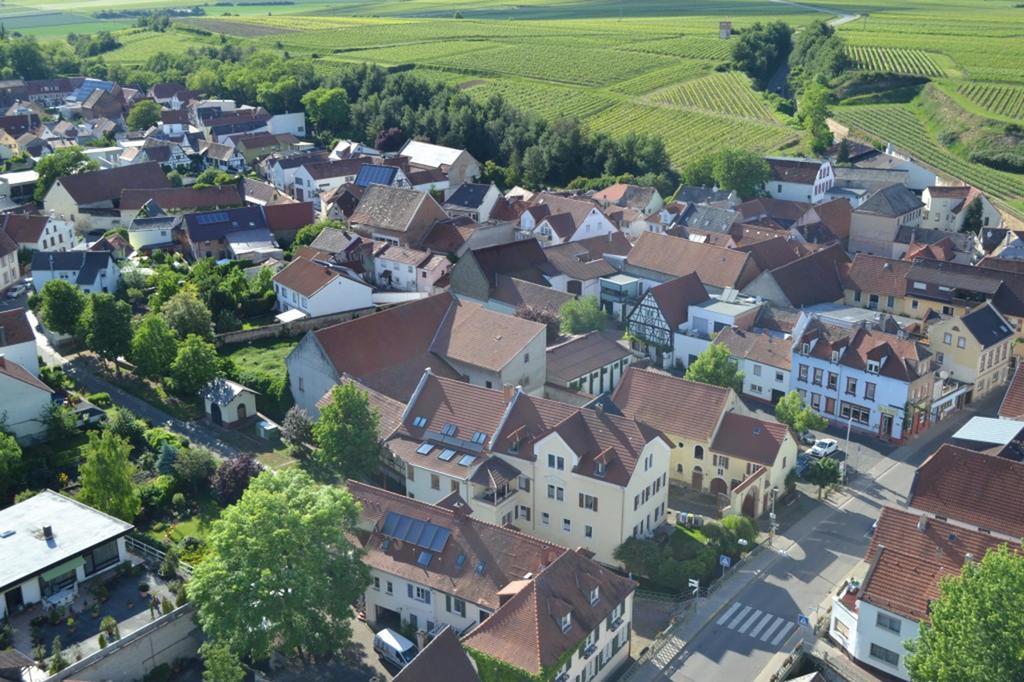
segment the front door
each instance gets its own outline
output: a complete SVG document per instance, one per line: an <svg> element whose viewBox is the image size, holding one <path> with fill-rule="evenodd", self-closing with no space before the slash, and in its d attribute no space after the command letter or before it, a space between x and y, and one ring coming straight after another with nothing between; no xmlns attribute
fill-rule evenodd
<svg viewBox="0 0 1024 682"><path fill-rule="evenodd" d="M702 491L702 482L703 478L702 471L700 467L696 467L692 473L691 484L692 488L698 491Z"/></svg>
<svg viewBox="0 0 1024 682"><path fill-rule="evenodd" d="M22 591L20 585L10 590L5 593L6 609L8 616L19 612L24 605L24 604Z"/></svg>
<svg viewBox="0 0 1024 682"><path fill-rule="evenodd" d="M880 432L883 437L889 437L892 435L893 419L891 415L883 413L881 416L880 428Z"/></svg>
<svg viewBox="0 0 1024 682"><path fill-rule="evenodd" d="M214 424L219 426L223 424L221 409L219 405L215 403L211 405L211 419Z"/></svg>
<svg viewBox="0 0 1024 682"><path fill-rule="evenodd" d="M749 492L745 497L742 504L742 513L749 517L755 517L756 513L756 502L754 492Z"/></svg>

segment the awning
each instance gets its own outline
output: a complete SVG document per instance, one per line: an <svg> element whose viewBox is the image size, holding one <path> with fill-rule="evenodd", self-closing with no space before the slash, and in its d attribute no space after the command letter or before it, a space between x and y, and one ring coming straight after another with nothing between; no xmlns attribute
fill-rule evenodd
<svg viewBox="0 0 1024 682"><path fill-rule="evenodd" d="M77 569L85 564L85 560L81 557L77 557L47 570L40 575L44 581L49 581L57 577Z"/></svg>

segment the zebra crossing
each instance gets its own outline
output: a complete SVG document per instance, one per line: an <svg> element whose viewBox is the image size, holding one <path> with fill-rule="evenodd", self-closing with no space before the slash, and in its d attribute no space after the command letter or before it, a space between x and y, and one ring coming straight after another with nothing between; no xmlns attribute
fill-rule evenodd
<svg viewBox="0 0 1024 682"><path fill-rule="evenodd" d="M715 623L737 633L757 640L764 644L774 647L781 645L797 626L794 620L785 618L739 602L735 602L719 616Z"/></svg>

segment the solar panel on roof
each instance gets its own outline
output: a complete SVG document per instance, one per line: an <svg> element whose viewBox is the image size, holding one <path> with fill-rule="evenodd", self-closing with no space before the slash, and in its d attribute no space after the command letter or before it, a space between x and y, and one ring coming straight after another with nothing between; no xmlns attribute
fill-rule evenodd
<svg viewBox="0 0 1024 682"><path fill-rule="evenodd" d="M486 566L486 562L481 560L477 564L475 570L476 574L483 575Z"/></svg>
<svg viewBox="0 0 1024 682"><path fill-rule="evenodd" d="M460 459L458 463L461 466L465 466L467 467L471 465L475 462L476 458L474 455L470 455L466 454Z"/></svg>
<svg viewBox="0 0 1024 682"><path fill-rule="evenodd" d="M437 553L442 552L451 533L448 529L438 525L405 516L396 512L389 512L386 516L381 530L382 534L394 539L409 543L424 550Z"/></svg>
<svg viewBox="0 0 1024 682"><path fill-rule="evenodd" d="M451 449L444 449L438 458L442 461L449 461L455 456L456 452Z"/></svg>
<svg viewBox="0 0 1024 682"><path fill-rule="evenodd" d="M229 217L227 213L223 212L214 212L216 213L197 214L195 217L197 224L206 225L218 223L227 221Z"/></svg>
<svg viewBox="0 0 1024 682"><path fill-rule="evenodd" d="M432 559L431 553L426 551L422 551L419 555L417 560L417 564L422 567L428 567Z"/></svg>

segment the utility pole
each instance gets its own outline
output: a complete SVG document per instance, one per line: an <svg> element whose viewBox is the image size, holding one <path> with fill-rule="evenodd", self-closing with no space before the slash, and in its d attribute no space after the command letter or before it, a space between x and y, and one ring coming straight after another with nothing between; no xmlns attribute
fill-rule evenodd
<svg viewBox="0 0 1024 682"><path fill-rule="evenodd" d="M769 547L773 546L774 536L777 529L777 526L775 510L775 504L778 490L777 486L773 486L771 493L771 507L769 519L770 519Z"/></svg>
<svg viewBox="0 0 1024 682"><path fill-rule="evenodd" d="M853 415L852 417L852 410L848 422L846 436L843 452L844 453L843 468L843 483L846 484L848 475L849 455L849 445L851 433Z"/></svg>

